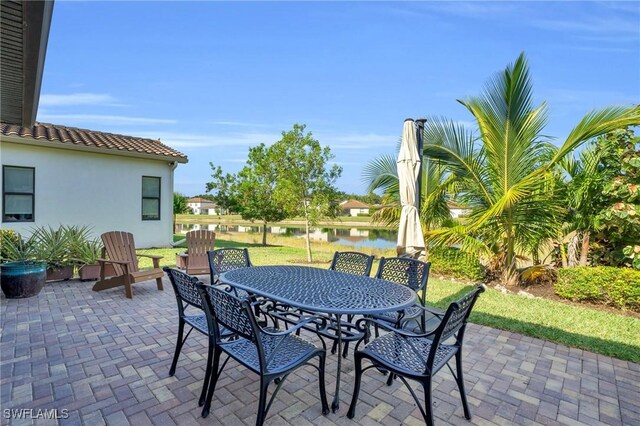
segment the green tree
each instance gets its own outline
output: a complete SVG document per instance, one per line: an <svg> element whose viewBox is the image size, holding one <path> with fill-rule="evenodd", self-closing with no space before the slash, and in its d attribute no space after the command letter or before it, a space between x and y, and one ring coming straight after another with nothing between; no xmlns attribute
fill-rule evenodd
<svg viewBox="0 0 640 426"><path fill-rule="evenodd" d="M212 176L213 181L206 183L206 192L211 193L208 198L215 202L217 206L229 212L235 212L238 210L237 193L237 177L235 174L227 173L225 174L220 166L216 166L211 162Z"/></svg>
<svg viewBox="0 0 640 426"><path fill-rule="evenodd" d="M614 266L628 265L640 269L640 138L635 136L633 131L629 129L613 131L597 141L598 150L602 153L600 162L604 168L612 172L602 191L602 195L604 207L596 216L596 225L597 231L594 236L598 247L596 255L598 262Z"/></svg>
<svg viewBox="0 0 640 426"><path fill-rule="evenodd" d="M187 204L188 197L178 192L173 192L173 226L174 234L176 231L176 214L188 214L192 213L192 210Z"/></svg>
<svg viewBox="0 0 640 426"><path fill-rule="evenodd" d="M276 196L276 189L278 181L278 173L276 165L279 159L273 157L273 150L267 149L263 143L255 147L249 149L247 165L238 173L236 180L236 199L238 208L243 219L252 221L259 220L263 223L263 231L262 244L266 246L267 242L267 223L280 221L286 218L286 212Z"/></svg>
<svg viewBox="0 0 640 426"><path fill-rule="evenodd" d="M269 148L271 152L269 157L274 159L278 178L275 197L287 212L288 216L303 216L305 221L305 229L307 256L308 262L312 262L312 255L309 234L310 226L316 223L321 217L336 217L338 197L334 184L341 174L342 170L338 165L329 166L329 162L333 157L329 147L322 147L318 141L312 137L311 131L305 134L305 125L294 124L293 129L287 132L282 131L282 139L277 142Z"/></svg>
<svg viewBox="0 0 640 426"><path fill-rule="evenodd" d="M455 122L436 119L427 121L424 130L424 155L443 164L456 183L461 199L472 208L468 220L456 226L428 231L427 236L428 242L449 246L458 245L465 251L490 257L493 265L501 272L503 282L512 286L517 282L516 261L518 255L523 254L537 242L557 236L565 205L555 188L554 168L572 151L590 139L622 127L640 124L640 107L610 107L588 113L570 133L560 147L553 146L542 134L547 121L547 108L545 103L536 107L532 103L532 89L526 58L521 54L514 63L490 80L481 96L459 101L472 114L478 129L477 135Z"/></svg>
<svg viewBox="0 0 640 426"><path fill-rule="evenodd" d="M569 244L569 258L565 266L587 266L591 237L598 227L597 215L608 205L603 192L606 185L620 170L606 165L601 161L610 144L602 144L603 136L596 141L591 142L577 157L567 157L560 165L570 180L564 184L564 198L567 202L568 209L565 219L565 231L563 235L569 232L573 232L573 236ZM581 246L579 261L577 259L577 245Z"/></svg>
<svg viewBox="0 0 640 426"><path fill-rule="evenodd" d="M174 215L177 214L187 214L192 213L192 209L187 205L188 197L178 192L173 192L173 211Z"/></svg>

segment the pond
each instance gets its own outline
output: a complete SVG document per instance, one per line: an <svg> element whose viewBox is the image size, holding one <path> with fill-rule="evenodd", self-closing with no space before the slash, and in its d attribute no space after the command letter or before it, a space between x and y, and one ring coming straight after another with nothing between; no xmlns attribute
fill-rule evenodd
<svg viewBox="0 0 640 426"><path fill-rule="evenodd" d="M356 249L361 248L365 248L386 249L395 248L397 239L397 231L389 230L364 229L354 228L323 228L318 227L310 229L310 237L311 241L333 243L352 247ZM183 234L191 230L207 229L216 232L222 232L231 234L240 233L249 233L262 234L262 226L231 225L211 224L184 224L178 223L176 232ZM305 231L304 227L271 225L273 226L267 226L267 233L273 235L287 236L297 238L304 238Z"/></svg>

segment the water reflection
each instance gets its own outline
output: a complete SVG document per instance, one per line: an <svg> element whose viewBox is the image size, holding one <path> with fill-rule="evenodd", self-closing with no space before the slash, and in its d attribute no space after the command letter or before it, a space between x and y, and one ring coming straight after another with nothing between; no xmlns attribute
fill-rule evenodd
<svg viewBox="0 0 640 426"><path fill-rule="evenodd" d="M386 230L351 228L310 228L310 237L311 241L334 243L342 245L351 246L355 248L371 248L386 249L395 247L397 239L397 231ZM236 233L262 233L262 226L207 224L180 224L176 224L178 233L185 233L192 230L210 230L216 232L233 234ZM305 231L303 227L275 226L267 226L267 231L269 234L302 238L304 237Z"/></svg>

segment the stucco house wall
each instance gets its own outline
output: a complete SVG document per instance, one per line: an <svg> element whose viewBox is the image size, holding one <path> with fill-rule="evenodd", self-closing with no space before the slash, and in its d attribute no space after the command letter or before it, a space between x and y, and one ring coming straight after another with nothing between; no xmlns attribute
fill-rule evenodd
<svg viewBox="0 0 640 426"><path fill-rule="evenodd" d="M200 215L216 215L218 214L215 208L215 204L211 203L187 203L188 207L192 208L193 214Z"/></svg>
<svg viewBox="0 0 640 426"><path fill-rule="evenodd" d="M89 225L95 237L106 231L116 230L132 232L139 248L168 246L172 241L172 217L173 165L170 161L141 158L13 143L3 139L0 143L0 161L3 166L35 167L34 222L1 222L2 229L12 229L27 236L33 227L39 226L78 225ZM142 220L142 176L161 177L160 220Z"/></svg>
<svg viewBox="0 0 640 426"><path fill-rule="evenodd" d="M369 214L369 209L367 208L351 208L353 209L349 209L349 212L350 216L355 217L359 215L360 214Z"/></svg>

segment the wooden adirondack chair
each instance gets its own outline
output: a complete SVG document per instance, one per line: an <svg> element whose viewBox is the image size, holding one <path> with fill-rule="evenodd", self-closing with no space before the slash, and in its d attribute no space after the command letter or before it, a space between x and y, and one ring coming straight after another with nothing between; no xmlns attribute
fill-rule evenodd
<svg viewBox="0 0 640 426"><path fill-rule="evenodd" d="M132 298L132 284L155 279L159 290L163 290L162 278L165 272L160 268L159 261L163 256L137 254L135 250L135 246L133 234L126 232L116 231L112 231L100 235L104 246L102 250L102 258L98 260L100 264L100 280L93 287L93 291L98 291L123 286L125 287L125 293L127 298ZM138 257L147 257L153 259L153 269L147 270L139 270L138 265ZM112 264L116 274L117 275L107 278L105 272L105 268L107 264Z"/></svg>
<svg viewBox="0 0 640 426"><path fill-rule="evenodd" d="M187 252L177 254L181 259L186 273L190 275L195 275L210 274L207 252L214 249L216 233L208 230L193 230L186 233L187 248Z"/></svg>

